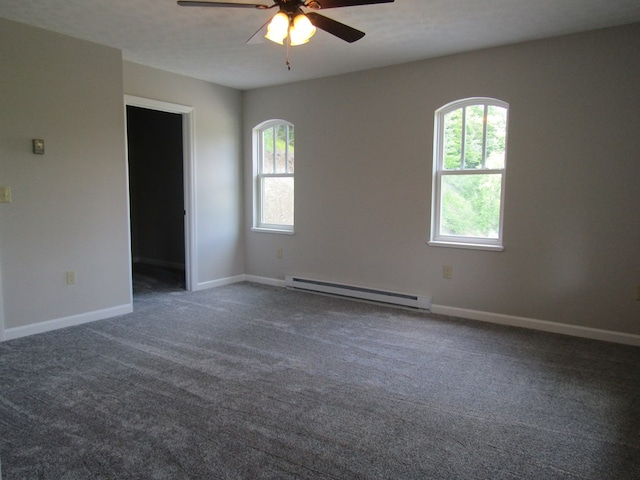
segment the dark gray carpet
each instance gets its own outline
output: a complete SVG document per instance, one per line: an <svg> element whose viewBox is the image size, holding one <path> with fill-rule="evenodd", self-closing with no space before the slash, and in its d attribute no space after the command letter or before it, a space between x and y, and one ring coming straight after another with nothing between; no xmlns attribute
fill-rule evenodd
<svg viewBox="0 0 640 480"><path fill-rule="evenodd" d="M640 349L636 348L410 312L247 283L198 292L150 292L136 297L134 314L16 340L0 344L0 454L4 479L591 479L640 479Z"/></svg>

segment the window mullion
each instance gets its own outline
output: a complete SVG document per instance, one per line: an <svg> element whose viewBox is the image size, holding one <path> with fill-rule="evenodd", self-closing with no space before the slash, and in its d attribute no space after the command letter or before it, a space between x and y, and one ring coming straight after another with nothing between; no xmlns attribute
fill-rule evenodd
<svg viewBox="0 0 640 480"><path fill-rule="evenodd" d="M441 175L453 176L476 175L503 174L505 170L501 169L467 169L465 170L446 170L441 172L440 171Z"/></svg>
<svg viewBox="0 0 640 480"><path fill-rule="evenodd" d="M287 126L285 132L285 156L284 160L285 164L285 173L289 173L288 163L289 153L289 126Z"/></svg>
<svg viewBox="0 0 640 480"><path fill-rule="evenodd" d="M483 126L482 149L482 168L485 169L486 167L487 139L487 135L488 113L488 104L484 104L483 121Z"/></svg>
<svg viewBox="0 0 640 480"><path fill-rule="evenodd" d="M290 173L279 173L274 174L261 174L260 177L263 178L287 178L294 177L294 174Z"/></svg>
<svg viewBox="0 0 640 480"><path fill-rule="evenodd" d="M258 141L257 158L257 169L258 175L262 174L264 170L264 159L265 153L264 149L265 149L263 134L261 131L257 137Z"/></svg>
<svg viewBox="0 0 640 480"><path fill-rule="evenodd" d="M259 204L259 223L262 224L264 223L265 208L264 201L265 201L264 196L264 179L265 175L260 175L259 178L259 200L258 198Z"/></svg>
<svg viewBox="0 0 640 480"><path fill-rule="evenodd" d="M445 128L440 126L445 125L445 113L443 112L439 114L437 121L439 126L437 128L438 142L436 154L435 165L435 171L436 173L443 169L444 169L444 161L445 139Z"/></svg>
<svg viewBox="0 0 640 480"><path fill-rule="evenodd" d="M276 168L277 142L276 131L276 127L272 127L271 129L272 133L272 170L274 173L277 171Z"/></svg>
<svg viewBox="0 0 640 480"><path fill-rule="evenodd" d="M460 168L464 170L466 163L465 155L466 157L466 107L463 107L462 112L462 120L461 143L461 163Z"/></svg>

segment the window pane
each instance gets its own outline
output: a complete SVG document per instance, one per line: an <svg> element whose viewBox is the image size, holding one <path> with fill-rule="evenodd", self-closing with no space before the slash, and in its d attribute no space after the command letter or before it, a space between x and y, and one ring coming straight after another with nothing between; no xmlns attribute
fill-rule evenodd
<svg viewBox="0 0 640 480"><path fill-rule="evenodd" d="M275 128L275 137L276 143L275 148L276 158L275 173L286 173L287 147L288 146L287 141L288 136L286 131L288 130L286 125L280 125Z"/></svg>
<svg viewBox="0 0 640 480"><path fill-rule="evenodd" d="M441 203L442 207L440 227L440 235L495 238L499 238L499 227L502 174L471 174L469 175L443 175L441 181Z"/></svg>
<svg viewBox="0 0 640 480"><path fill-rule="evenodd" d="M462 142L462 109L458 109L448 113L444 117L444 160L443 158L444 169L450 170L455 169L460 169L462 164L461 159L462 152L461 148Z"/></svg>
<svg viewBox="0 0 640 480"><path fill-rule="evenodd" d="M505 167L505 146L506 132L507 112L506 108L495 106L489 106L487 118L486 161L486 167L493 169L500 169Z"/></svg>
<svg viewBox="0 0 640 480"><path fill-rule="evenodd" d="M261 158L262 162L260 168L260 173L274 173L274 136L275 130L273 127L267 129L262 132L262 156Z"/></svg>
<svg viewBox="0 0 640 480"><path fill-rule="evenodd" d="M465 150L464 169L475 169L483 167L483 144L484 122L484 105L473 105L465 108Z"/></svg>
<svg viewBox="0 0 640 480"><path fill-rule="evenodd" d="M289 125L288 132L288 148L287 169L287 173L294 174L294 127Z"/></svg>
<svg viewBox="0 0 640 480"><path fill-rule="evenodd" d="M262 178L262 219L261 223L275 225L293 225L294 219L294 179L290 177L283 178Z"/></svg>
<svg viewBox="0 0 640 480"><path fill-rule="evenodd" d="M264 130L262 134L262 142L263 146L262 157L261 173L268 173L287 174L294 173L294 131L292 126L282 125L278 125Z"/></svg>

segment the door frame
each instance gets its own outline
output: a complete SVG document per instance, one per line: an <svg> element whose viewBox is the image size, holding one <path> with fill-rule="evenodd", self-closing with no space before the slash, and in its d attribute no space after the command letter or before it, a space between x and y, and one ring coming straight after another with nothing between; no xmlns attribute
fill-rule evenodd
<svg viewBox="0 0 640 480"><path fill-rule="evenodd" d="M194 125L194 107L182 105L147 98L129 95L124 95L125 109L125 129L127 129L126 118L126 107L131 106L171 113L181 114L182 119L183 151L184 204L185 213L184 220L185 266L185 285L187 292L195 289L197 285L197 268L195 192ZM131 221L129 208L129 256L132 257L131 246ZM128 142L126 151L127 167L127 187L129 186L128 167L129 162L128 153ZM128 205L130 200L128 193Z"/></svg>

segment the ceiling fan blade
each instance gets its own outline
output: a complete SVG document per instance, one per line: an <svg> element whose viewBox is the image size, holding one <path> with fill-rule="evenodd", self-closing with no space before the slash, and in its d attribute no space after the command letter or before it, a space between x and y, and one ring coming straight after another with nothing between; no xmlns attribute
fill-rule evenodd
<svg viewBox="0 0 640 480"><path fill-rule="evenodd" d="M267 9L272 8L275 4L270 6L262 4L237 3L229 2L205 1L195 1L181 0L176 2L179 6L194 7L221 7L244 8Z"/></svg>
<svg viewBox="0 0 640 480"><path fill-rule="evenodd" d="M314 8L312 4L316 3L315 4L319 5L320 9L324 9L342 7L365 5L388 3L393 3L395 0L316 0L308 2L310 8Z"/></svg>
<svg viewBox="0 0 640 480"><path fill-rule="evenodd" d="M364 37L365 33L354 28L314 12L310 12L305 14L314 26L323 30L349 43L352 43Z"/></svg>
<svg viewBox="0 0 640 480"><path fill-rule="evenodd" d="M265 36L267 32L267 27L269 23L273 20L271 18L261 26L246 42L246 44L257 44L265 42Z"/></svg>

